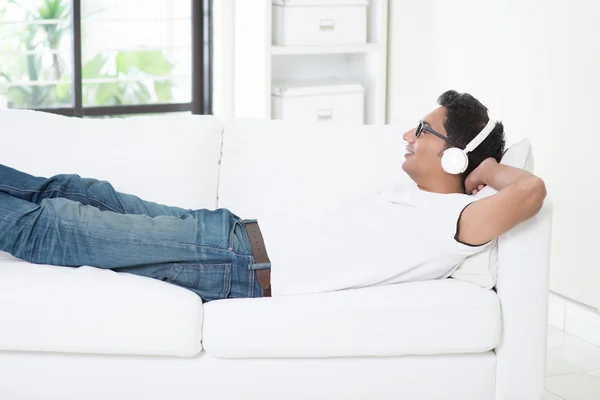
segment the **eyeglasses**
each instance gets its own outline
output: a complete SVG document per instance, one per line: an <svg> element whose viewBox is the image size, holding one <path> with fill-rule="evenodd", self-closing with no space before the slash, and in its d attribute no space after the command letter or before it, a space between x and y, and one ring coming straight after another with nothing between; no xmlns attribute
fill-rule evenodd
<svg viewBox="0 0 600 400"><path fill-rule="evenodd" d="M439 133L434 130L428 125L423 121L419 121L418 127L417 127L415 135L416 138L419 138L423 132L424 131L431 133L437 136L453 146L462 149L462 146L459 145L446 137L440 133Z"/></svg>

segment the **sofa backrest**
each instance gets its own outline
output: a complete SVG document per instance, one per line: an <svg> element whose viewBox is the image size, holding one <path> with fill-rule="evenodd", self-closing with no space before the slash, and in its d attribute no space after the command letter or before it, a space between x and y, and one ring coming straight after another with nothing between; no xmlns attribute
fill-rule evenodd
<svg viewBox="0 0 600 400"><path fill-rule="evenodd" d="M406 145L398 128L389 126L335 126L315 123L297 124L276 120L235 119L226 124L224 131L218 206L230 209L242 218L259 218L267 213L292 213L299 215L312 209L332 207L355 196L401 183L409 179L402 169Z"/></svg>
<svg viewBox="0 0 600 400"><path fill-rule="evenodd" d="M150 116L110 119L79 119L32 111L18 110L0 110L0 163L37 176L51 176L57 174L75 174L111 182L118 191L134 194L144 199L160 203L187 208L215 208L223 127L220 120L212 116Z"/></svg>

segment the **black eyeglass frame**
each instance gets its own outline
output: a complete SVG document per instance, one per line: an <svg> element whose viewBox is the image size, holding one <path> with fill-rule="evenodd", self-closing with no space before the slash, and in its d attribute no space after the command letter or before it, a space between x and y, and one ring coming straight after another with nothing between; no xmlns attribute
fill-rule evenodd
<svg viewBox="0 0 600 400"><path fill-rule="evenodd" d="M464 148L441 134L442 133L437 132L431 128L428 124L421 120L418 125L415 133L415 137L418 138L420 137L423 131L429 132L442 139L453 146L462 149Z"/></svg>

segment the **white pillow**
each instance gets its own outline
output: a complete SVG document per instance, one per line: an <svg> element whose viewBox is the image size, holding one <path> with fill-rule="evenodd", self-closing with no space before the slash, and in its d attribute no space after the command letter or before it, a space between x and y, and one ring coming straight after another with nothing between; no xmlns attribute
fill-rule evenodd
<svg viewBox="0 0 600 400"><path fill-rule="evenodd" d="M498 257L497 240L494 240L486 250L475 254L464 260L451 276L452 278L471 282L487 289L492 289L495 285L497 280L498 264ZM533 172L534 162L530 142L527 138L516 143L506 150L501 160L501 164L523 169L529 172ZM475 195L475 198L480 199L498 193L495 189L488 186Z"/></svg>

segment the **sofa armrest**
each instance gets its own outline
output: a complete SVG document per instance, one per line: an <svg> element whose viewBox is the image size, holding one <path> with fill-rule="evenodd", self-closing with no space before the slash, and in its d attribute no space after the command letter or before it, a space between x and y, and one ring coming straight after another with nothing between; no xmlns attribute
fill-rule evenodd
<svg viewBox="0 0 600 400"><path fill-rule="evenodd" d="M500 298L502 313L502 335L500 345L495 349L497 359L496 400L539 399L543 394L546 351L550 255L552 222L552 204L547 200L540 212L535 216L499 238L498 245L498 271L497 292Z"/></svg>

